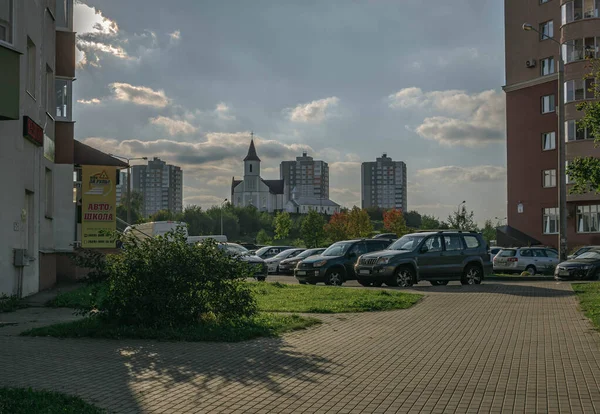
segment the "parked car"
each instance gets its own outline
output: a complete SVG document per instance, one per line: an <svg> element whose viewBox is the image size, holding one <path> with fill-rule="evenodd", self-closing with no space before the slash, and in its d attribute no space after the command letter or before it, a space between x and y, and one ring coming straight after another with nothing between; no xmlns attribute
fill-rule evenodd
<svg viewBox="0 0 600 414"><path fill-rule="evenodd" d="M572 259L576 257L577 257L583 253L587 252L593 249L600 249L600 246L584 246L582 247L581 247L572 254L567 257L567 259Z"/></svg>
<svg viewBox="0 0 600 414"><path fill-rule="evenodd" d="M490 261L493 262L494 257L503 249L500 247L491 247L490 250Z"/></svg>
<svg viewBox="0 0 600 414"><path fill-rule="evenodd" d="M592 249L580 254L576 257L561 263L557 266L554 274L555 280L572 279L587 279L591 280L598 279L600 275L600 249Z"/></svg>
<svg viewBox="0 0 600 414"><path fill-rule="evenodd" d="M476 232L445 231L415 233L403 236L385 250L362 255L356 265L357 280L364 286L380 286L384 283L389 286L399 286L408 287L422 280L427 280L433 285L446 285L449 281L456 280L464 284L480 284L486 275L490 275L492 267L487 250L487 245L481 234Z"/></svg>
<svg viewBox="0 0 600 414"><path fill-rule="evenodd" d="M253 252L255 255L263 259L267 259L275 256L285 250L290 249L295 247L293 246L265 246Z"/></svg>
<svg viewBox="0 0 600 414"><path fill-rule="evenodd" d="M219 243L218 247L224 250L226 253L235 257L242 261L247 262L254 270L254 277L259 281L265 281L268 273L267 265L263 259L255 255L251 255L247 249L240 245L233 243Z"/></svg>
<svg viewBox="0 0 600 414"><path fill-rule="evenodd" d="M325 248L315 248L313 249L307 249L295 256L287 259L282 260L279 265L279 274L293 274L293 272L299 262L306 258L319 255L325 251Z"/></svg>
<svg viewBox="0 0 600 414"><path fill-rule="evenodd" d="M384 239L392 241L394 241L398 239L397 235L394 233L382 233L374 236L373 235L373 239Z"/></svg>
<svg viewBox="0 0 600 414"><path fill-rule="evenodd" d="M265 261L267 264L269 273L279 273L279 268L280 262L285 259L292 258L296 256L305 250L304 248L291 248L293 249L288 249L281 252L275 256L267 259Z"/></svg>
<svg viewBox="0 0 600 414"><path fill-rule="evenodd" d="M389 244L387 240L371 239L362 239L360 240L352 240L342 241L335 243L325 250L321 255L309 257L299 262L294 272L295 276L301 284L314 284L322 282L328 285L341 286L345 281L357 279L354 269L354 265L360 256L366 253L385 249Z"/></svg>
<svg viewBox="0 0 600 414"><path fill-rule="evenodd" d="M546 247L525 247L523 248L503 248L495 257L493 261L493 268L494 272L514 273L519 273L526 271L530 274L553 272L555 267L559 262L559 258L558 253L555 249Z"/></svg>

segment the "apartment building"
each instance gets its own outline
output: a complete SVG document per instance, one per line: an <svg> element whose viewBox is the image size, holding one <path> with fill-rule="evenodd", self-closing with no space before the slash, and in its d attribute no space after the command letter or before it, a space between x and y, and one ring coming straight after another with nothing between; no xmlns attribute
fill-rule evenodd
<svg viewBox="0 0 600 414"><path fill-rule="evenodd" d="M124 200L125 202L124 197L126 197L127 193L127 172L125 171L120 171L119 174L118 184L116 186L116 201L117 205L121 205Z"/></svg>
<svg viewBox="0 0 600 414"><path fill-rule="evenodd" d="M162 210L166 210L175 214L183 212L183 185L182 183L183 173L180 167L168 164L155 156L147 165L137 165L132 167L132 190L139 192L143 195L144 204L142 213L146 217L152 215Z"/></svg>
<svg viewBox="0 0 600 414"><path fill-rule="evenodd" d="M291 200L293 191L299 197L307 197L327 200L329 197L329 167L327 162L316 160L309 156L304 151L300 157L296 157L296 161L283 161L280 165L280 179L284 180L284 196L286 200Z"/></svg>
<svg viewBox="0 0 600 414"><path fill-rule="evenodd" d="M558 168L557 137L558 121L556 112L558 87L557 75L560 46L545 36L552 37L561 43L564 63L565 93L565 133L567 162L579 156L600 155L600 149L596 148L590 133L577 129L577 120L584 115L576 110L577 103L592 97L587 91L591 81L582 80L587 72L585 58L600 57L600 23L599 16L600 0L505 0L505 48L507 140L507 214L509 226L547 245L558 247ZM593 194L567 195L568 237L569 248L586 244L600 244L600 196ZM522 31L523 23L528 23L541 33Z"/></svg>
<svg viewBox="0 0 600 414"><path fill-rule="evenodd" d="M376 207L384 209L396 209L407 210L407 183L406 164L401 161L394 161L384 153L381 157L376 158L376 162L366 162L362 163L361 172L361 190L362 208Z"/></svg>

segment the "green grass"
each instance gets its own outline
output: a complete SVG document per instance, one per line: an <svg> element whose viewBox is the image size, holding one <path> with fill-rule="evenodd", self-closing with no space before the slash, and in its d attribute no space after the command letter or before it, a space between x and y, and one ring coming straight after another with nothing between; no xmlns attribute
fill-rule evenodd
<svg viewBox="0 0 600 414"><path fill-rule="evenodd" d="M595 283L589 283L571 284L574 291L578 296L580 302L580 306L585 315L592 321L596 328L600 329L600 281Z"/></svg>
<svg viewBox="0 0 600 414"><path fill-rule="evenodd" d="M277 283L253 283L253 287L260 311L277 312L329 313L380 311L409 308L421 299L422 295L385 290L357 289L322 286L296 285Z"/></svg>
<svg viewBox="0 0 600 414"><path fill-rule="evenodd" d="M193 326L174 328L157 328L126 326L108 323L93 317L67 323L63 323L31 329L20 334L24 336L46 336L62 338L79 338L84 337L118 339L149 339L165 341L186 341L193 342L204 341L235 342L247 340L259 337L275 337L287 332L303 329L321 323L318 319L304 317L297 315L283 315L263 313L254 317L234 322L218 323L204 323Z"/></svg>
<svg viewBox="0 0 600 414"><path fill-rule="evenodd" d="M420 300L422 295L385 290L355 289L322 286L296 285L277 283L262 283L250 282L256 298L259 310L266 312L334 313L380 311L409 308ZM92 286L83 286L78 289L58 295L49 305L56 307L74 307L89 305L94 301ZM102 285L98 293L99 303L106 294L106 286Z"/></svg>
<svg viewBox="0 0 600 414"><path fill-rule="evenodd" d="M32 414L36 413L53 414L97 414L104 413L105 411L91 405L78 398L54 392L44 391L35 391L30 389L8 388L0 388L0 413L21 414Z"/></svg>
<svg viewBox="0 0 600 414"><path fill-rule="evenodd" d="M13 312L19 309L25 308L26 306L16 295L8 296L0 294L0 313L5 312Z"/></svg>

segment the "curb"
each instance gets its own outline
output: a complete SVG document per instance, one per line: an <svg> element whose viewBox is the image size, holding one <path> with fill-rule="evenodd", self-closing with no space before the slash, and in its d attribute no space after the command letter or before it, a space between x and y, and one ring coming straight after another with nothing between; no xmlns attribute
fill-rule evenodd
<svg viewBox="0 0 600 414"><path fill-rule="evenodd" d="M555 281L554 276L534 276L522 277L518 276L514 277L506 276L491 276L484 278L484 281L494 281L492 280L501 281L513 281L517 282L538 281Z"/></svg>

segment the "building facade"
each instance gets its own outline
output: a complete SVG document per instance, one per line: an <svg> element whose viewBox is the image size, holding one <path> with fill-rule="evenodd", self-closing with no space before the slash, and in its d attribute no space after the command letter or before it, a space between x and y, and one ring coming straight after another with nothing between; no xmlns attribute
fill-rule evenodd
<svg viewBox="0 0 600 414"><path fill-rule="evenodd" d="M394 161L384 153L382 157L376 158L376 162L366 162L362 163L361 172L361 190L362 208L368 208L375 207L385 209L400 209L407 212L407 181L406 164L401 161Z"/></svg>
<svg viewBox="0 0 600 414"><path fill-rule="evenodd" d="M232 178L231 195L231 201L233 205L237 207L254 206L260 211L272 212L283 210L287 200L284 191L284 180L263 180L260 175L260 171L261 161L257 154L253 139L252 138L247 155L244 159L244 176L243 180L235 180L235 177Z"/></svg>
<svg viewBox="0 0 600 414"><path fill-rule="evenodd" d="M126 197L127 193L127 172L125 171L119 171L118 183L116 187L116 201L117 205L118 205L122 204L123 198Z"/></svg>
<svg viewBox="0 0 600 414"><path fill-rule="evenodd" d="M183 209L183 173L181 167L170 165L156 157L152 160L148 161L147 165L137 165L132 167L132 190L141 193L143 198L143 202L142 213L144 217L148 217L162 210L166 210L176 214L181 213ZM126 190L126 180L125 182L125 192Z"/></svg>
<svg viewBox="0 0 600 414"><path fill-rule="evenodd" d="M576 110L576 104L593 96L587 91L591 81L583 79L587 72L585 58L600 57L600 23L599 16L600 0L505 0L505 46L506 84L504 88L506 95L507 141L507 210L508 226L528 235L543 244L558 247L559 212L558 207L558 164L557 137L558 121L556 112L558 87L557 80L559 45L534 31L524 32L521 26L527 22L542 33L559 41L562 45L565 68L565 123L562 127L565 133L567 162L579 156L599 156L600 152L587 132L578 130L576 121L584 115ZM568 248L586 244L600 244L600 196L593 194L567 196Z"/></svg>
<svg viewBox="0 0 600 414"><path fill-rule="evenodd" d="M296 191L297 196L304 197L329 199L329 167L327 163L323 161L316 161L304 151L301 157L297 157L295 161L283 161L280 165L280 177L284 182L284 186L285 195L289 201L292 197L292 192Z"/></svg>

